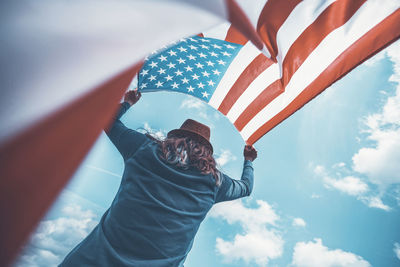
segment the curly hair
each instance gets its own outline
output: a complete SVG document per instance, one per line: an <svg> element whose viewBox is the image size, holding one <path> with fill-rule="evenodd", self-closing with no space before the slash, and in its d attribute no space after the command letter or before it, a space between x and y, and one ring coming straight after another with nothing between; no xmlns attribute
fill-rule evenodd
<svg viewBox="0 0 400 267"><path fill-rule="evenodd" d="M147 135L154 140L159 144L160 148L160 156L164 161L181 169L188 169L191 167L198 170L202 174L211 174L214 178L218 187L220 184L220 177L221 173L217 169L215 160L209 147L206 146L192 138L188 137L170 137L160 140L154 137L155 136Z"/></svg>

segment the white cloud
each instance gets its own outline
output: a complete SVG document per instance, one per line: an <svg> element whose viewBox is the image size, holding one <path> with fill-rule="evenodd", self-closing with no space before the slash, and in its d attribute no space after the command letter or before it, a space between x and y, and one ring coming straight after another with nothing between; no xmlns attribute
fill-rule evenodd
<svg viewBox="0 0 400 267"><path fill-rule="evenodd" d="M342 178L333 178L329 176L328 172L323 165L316 165L313 170L316 175L321 178L326 188L333 188L340 191L353 196L358 196L362 195L368 191L369 189L368 185L359 178L353 176L349 176ZM346 165L343 163L333 164L334 169L340 166L342 168Z"/></svg>
<svg viewBox="0 0 400 267"><path fill-rule="evenodd" d="M236 156L234 156L230 150L221 150L221 153L217 155L215 159L217 163L220 167L224 166L228 162L236 160Z"/></svg>
<svg viewBox="0 0 400 267"><path fill-rule="evenodd" d="M366 175L372 183L380 185L384 187L393 184L400 183L400 157L400 42L396 42L386 49L384 53L393 63L393 73L389 80L398 84L394 96L388 97L381 111L371 115L366 118L365 123L367 127L368 139L372 141L375 145L361 148L353 157L353 169L358 172Z"/></svg>
<svg viewBox="0 0 400 267"><path fill-rule="evenodd" d="M400 244L396 242L395 244L394 242L394 246L393 250L398 259L400 260Z"/></svg>
<svg viewBox="0 0 400 267"><path fill-rule="evenodd" d="M314 241L306 242L297 242L294 248L292 264L298 267L318 267L322 266L327 267L367 267L371 265L361 257L355 254L348 252L346 252L340 249L331 250L327 247L323 245L321 239L314 239Z"/></svg>
<svg viewBox="0 0 400 267"><path fill-rule="evenodd" d="M148 132L155 137L159 139L165 139L167 134L166 131L159 129L160 130L156 130L152 128L151 127L148 122L145 122L144 125L144 129Z"/></svg>
<svg viewBox="0 0 400 267"><path fill-rule="evenodd" d="M376 208L381 209L386 211L390 211L391 209L389 206L385 205L379 197L375 196L371 197L362 197L361 200L366 203L369 207L374 208Z"/></svg>
<svg viewBox="0 0 400 267"><path fill-rule="evenodd" d="M63 216L53 220L48 220L42 221L33 235L30 242L23 252L16 264L16 266L58 266L69 251L73 248L88 235L97 223L96 216L91 210L82 210L80 206L76 205L64 207L62 211Z"/></svg>
<svg viewBox="0 0 400 267"><path fill-rule="evenodd" d="M380 185L388 185L398 183L400 183L400 129L396 130L384 130L376 129L371 132L370 139L376 142L376 147L365 147L360 149L353 157L354 170L360 173L367 175L371 182ZM400 108L398 112L400 113Z"/></svg>
<svg viewBox="0 0 400 267"><path fill-rule="evenodd" d="M343 168L347 165L343 162L339 162L339 163L334 164L333 167L334 168Z"/></svg>
<svg viewBox="0 0 400 267"><path fill-rule="evenodd" d="M180 109L185 109L183 108L190 109L195 109L196 111L196 115L204 119L209 119L206 112L207 108L206 104L202 101L197 98L190 96L188 96L181 104Z"/></svg>
<svg viewBox="0 0 400 267"><path fill-rule="evenodd" d="M314 173L321 178L325 187L330 189L332 188L351 196L357 197L357 199L361 201L369 207L381 209L386 211L390 211L392 209L390 207L384 204L379 196L372 196L368 184L357 177L351 176L347 176L343 178L331 178L324 166L318 165L314 169ZM312 198L317 198L320 196L312 194ZM339 164L335 164L333 167L334 169ZM342 177L342 173L339 172L338 175ZM343 172L348 172L348 170L344 169Z"/></svg>
<svg viewBox="0 0 400 267"><path fill-rule="evenodd" d="M320 195L313 193L311 196L312 199L317 199L321 197Z"/></svg>
<svg viewBox="0 0 400 267"><path fill-rule="evenodd" d="M201 109L205 109L205 103L198 99L193 97L186 97L181 104L180 108L196 109L201 110Z"/></svg>
<svg viewBox="0 0 400 267"><path fill-rule="evenodd" d="M293 226L305 227L306 225L306 221L305 223L304 219L300 218L294 218L293 221Z"/></svg>
<svg viewBox="0 0 400 267"><path fill-rule="evenodd" d="M340 191L353 196L358 196L365 193L369 190L368 185L365 183L360 179L356 177L350 176L340 179L335 179L327 176L322 179L326 188L334 188Z"/></svg>
<svg viewBox="0 0 400 267"><path fill-rule="evenodd" d="M317 165L314 169L314 173L320 176L324 176L326 175L326 171L324 166L321 165Z"/></svg>
<svg viewBox="0 0 400 267"><path fill-rule="evenodd" d="M244 234L236 234L233 241L226 241L219 237L216 240L216 249L224 258L225 262L230 262L242 259L247 263L254 262L261 266L265 266L271 259L275 259L281 256L283 252L283 246L284 242L279 232L272 228L279 219L273 208L266 202L261 200L257 200L258 207L254 209L245 207L240 199L234 201L226 202L215 205L210 212L209 215L213 217L221 217L226 220L229 224L239 223L244 230Z"/></svg>
<svg viewBox="0 0 400 267"><path fill-rule="evenodd" d="M400 185L400 83L400 42L398 41L370 60L366 62L365 66L371 66L386 56L393 64L393 73L388 80L397 84L394 94L384 91L387 98L382 108L379 112L367 116L364 120L364 124L367 128L361 132L366 135L366 140L371 141L369 145L360 148L352 157L352 166L346 170L346 165L342 163L335 164L332 168L340 170L338 176L346 177L342 179L335 179L328 176L326 169L322 166L315 166L314 173L322 177L326 187L334 188L351 195L355 196L371 208L378 208L387 211L392 209L383 203L381 197L390 185ZM378 186L380 191L377 196L367 196L366 192L370 190L367 181ZM365 182L356 176L366 177ZM342 174L347 171L347 175Z"/></svg>

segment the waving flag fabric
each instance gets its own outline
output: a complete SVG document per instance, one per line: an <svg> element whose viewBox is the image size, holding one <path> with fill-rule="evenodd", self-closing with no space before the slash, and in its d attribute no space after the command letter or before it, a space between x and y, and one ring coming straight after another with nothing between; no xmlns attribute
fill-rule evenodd
<svg viewBox="0 0 400 267"><path fill-rule="evenodd" d="M196 96L224 114L235 126L247 143L252 144L266 133L352 69L399 37L400 33L400 1L357 0L319 1L291 1L269 0L262 6L253 9L250 18L265 46L264 54L259 50L230 24L224 24L197 37L188 38L149 57L139 75L139 89L143 91L164 90L178 91Z"/></svg>
<svg viewBox="0 0 400 267"><path fill-rule="evenodd" d="M194 77L186 75L189 85L197 89L192 92L226 115L235 125L248 143L252 143L354 67L399 37L399 0L304 0L262 0L258 1L238 0L146 0L126 1L122 0L73 1L27 0L19 1L3 0L1 6L3 23L0 31L4 41L0 43L2 70L0 76L3 84L0 111L1 124L0 139L0 213L8 215L1 219L0 232L1 239L0 266L8 266L24 241L72 175L111 117L128 84L141 64L142 57L156 47L174 39L197 33L227 20L235 26L225 25L203 33L205 38L220 39L214 43L224 48L227 54L219 54L214 64L220 74L213 77L215 69L204 69ZM174 71L168 74L180 84L183 78ZM209 63L199 55L193 54L204 67ZM159 88L148 82L146 90ZM210 72L210 80L203 77L203 71ZM234 47L233 51L222 42L228 42ZM200 83L209 86L203 93ZM197 83L196 76L205 78ZM161 66L167 72L170 66ZM159 77L160 82L167 83Z"/></svg>

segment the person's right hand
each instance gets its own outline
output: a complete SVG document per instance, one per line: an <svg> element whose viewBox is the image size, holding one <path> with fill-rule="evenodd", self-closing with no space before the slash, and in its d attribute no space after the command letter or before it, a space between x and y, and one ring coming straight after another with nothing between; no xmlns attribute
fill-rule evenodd
<svg viewBox="0 0 400 267"><path fill-rule="evenodd" d="M246 145L244 149L244 152L243 152L245 160L247 160L254 161L257 157L257 153L256 149L252 146L250 145Z"/></svg>
<svg viewBox="0 0 400 267"><path fill-rule="evenodd" d="M128 102L131 106L135 104L141 97L141 93L137 91L137 88L136 90L132 90L125 93L124 100L124 102Z"/></svg>

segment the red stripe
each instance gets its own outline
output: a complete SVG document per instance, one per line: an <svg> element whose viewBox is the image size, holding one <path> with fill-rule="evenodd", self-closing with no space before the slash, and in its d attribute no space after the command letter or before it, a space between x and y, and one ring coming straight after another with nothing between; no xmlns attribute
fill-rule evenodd
<svg viewBox="0 0 400 267"><path fill-rule="evenodd" d="M248 39L238 30L233 26L231 25L228 30L225 40L225 41L239 44L244 45L248 42Z"/></svg>
<svg viewBox="0 0 400 267"><path fill-rule="evenodd" d="M137 64L67 106L56 112L14 138L1 145L0 150L0 167L1 171L0 188L0 212L3 216L0 221L0 266L6 266L10 264L29 235L73 174L103 129L111 120L121 98L141 64Z"/></svg>
<svg viewBox="0 0 400 267"><path fill-rule="evenodd" d="M284 60L282 78L279 83L285 89L287 84L293 75L317 46L319 45L326 36L334 30L344 25L349 20L365 1L366 0L339 0L331 5L321 13L318 17L299 37L293 44ZM274 99L269 98L273 96L276 97L280 95L276 92L284 93L284 90L277 90L272 93L267 92L268 88L252 102L235 122L239 131L259 112ZM264 103L261 99L268 99Z"/></svg>
<svg viewBox="0 0 400 267"><path fill-rule="evenodd" d="M203 33L199 33L198 35L197 33L197 36L202 37L204 37L204 34Z"/></svg>
<svg viewBox="0 0 400 267"><path fill-rule="evenodd" d="M225 115L227 114L237 100L243 93L253 81L255 79L265 70L270 66L273 62L264 55L260 54L251 62L241 74L236 81L223 100L219 106L218 110Z"/></svg>
<svg viewBox="0 0 400 267"><path fill-rule="evenodd" d="M276 0L269 0L265 5L260 15L257 25L257 31L265 44L271 55L271 59L276 60L276 56L278 52L278 49L276 40L276 36L279 29L288 17L292 11L302 0L292 0L288 1Z"/></svg>
<svg viewBox="0 0 400 267"><path fill-rule="evenodd" d="M276 81L272 83L265 89L263 91L250 105L246 107L246 108L237 119L234 123L235 126L240 132L248 122L264 107L268 105L271 101L284 92L282 85L280 80L276 80Z"/></svg>
<svg viewBox="0 0 400 267"><path fill-rule="evenodd" d="M400 19L400 10L398 9L376 26L369 31L347 49L320 75L300 94L284 109L258 129L250 136L246 142L249 144L253 144L265 134L285 119L291 115L323 91L333 83L338 80L366 60L399 38L400 34L398 27Z"/></svg>
<svg viewBox="0 0 400 267"><path fill-rule="evenodd" d="M282 66L282 83L285 88L293 75L317 46L334 30L344 25L367 0L340 0L333 3L321 13L318 17L298 38L292 45L284 59Z"/></svg>
<svg viewBox="0 0 400 267"><path fill-rule="evenodd" d="M259 49L263 49L263 42L255 30L253 26L246 15L243 11L234 0L225 0L225 2L227 9L228 15L228 19L232 24L234 26L244 35Z"/></svg>

